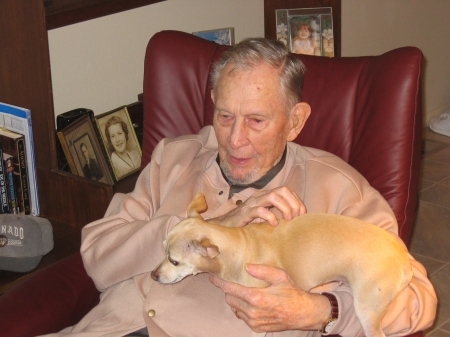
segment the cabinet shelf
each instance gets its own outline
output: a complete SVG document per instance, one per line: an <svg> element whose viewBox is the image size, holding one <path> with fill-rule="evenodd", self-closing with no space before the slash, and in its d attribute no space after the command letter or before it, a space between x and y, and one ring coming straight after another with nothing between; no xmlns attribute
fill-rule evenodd
<svg viewBox="0 0 450 337"><path fill-rule="evenodd" d="M70 173L58 170L52 170L38 169L39 185L39 195L45 195L45 204L54 205L54 207L46 207L45 217L63 223L80 228L93 221L102 218L112 198L115 193L129 193L133 188L139 174L139 171L121 180L113 185L109 185L74 175Z"/></svg>
<svg viewBox="0 0 450 337"><path fill-rule="evenodd" d="M48 30L61 27L111 14L144 6L164 1L166 0L44 0L46 25Z"/></svg>
<svg viewBox="0 0 450 337"><path fill-rule="evenodd" d="M94 0L60 0L46 1L38 0L19 1L15 0L0 0L0 12L5 14L0 22L0 50L2 51L0 85L0 101L6 103L30 109L32 117L37 179L40 205L40 216L45 217L55 224L67 224L74 227L80 227L102 217L114 193L131 191L138 174L131 175L113 186L100 183L70 174L58 170L56 144L57 140L53 102L48 39L46 18L50 20L51 15L61 15L69 12L56 7L64 3L97 4L103 3L104 8L120 11L118 3L124 5L121 10L129 9L138 4L143 5L153 3L158 1ZM140 120L137 124L142 128L142 103L138 102L129 106L130 117ZM51 7L56 11L52 14Z"/></svg>

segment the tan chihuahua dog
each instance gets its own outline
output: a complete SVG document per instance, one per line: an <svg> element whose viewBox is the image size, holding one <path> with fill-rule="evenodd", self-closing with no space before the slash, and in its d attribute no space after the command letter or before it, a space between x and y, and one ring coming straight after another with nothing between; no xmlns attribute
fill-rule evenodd
<svg viewBox="0 0 450 337"><path fill-rule="evenodd" d="M299 216L290 221L280 220L278 226L274 227L267 223L253 223L244 227L230 228L206 222L199 214L207 210L207 206L203 194L199 193L188 206L187 218L175 226L169 233L164 243L167 256L152 273L152 279L164 284L176 283L189 275L205 272L213 274L225 280L251 287L266 287L268 283L253 277L245 271L246 264L264 264L285 270L297 287L306 291L323 284L334 281L347 282L352 290L356 315L361 323L366 336L373 337L385 336L381 329L381 321L390 303L409 283L412 277L412 271L406 248L395 236L376 226L354 218L331 214L308 214Z"/></svg>

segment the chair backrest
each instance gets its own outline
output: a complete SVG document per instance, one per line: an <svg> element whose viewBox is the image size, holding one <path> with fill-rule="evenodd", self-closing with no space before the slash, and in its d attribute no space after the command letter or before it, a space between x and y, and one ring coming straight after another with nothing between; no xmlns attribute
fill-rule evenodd
<svg viewBox="0 0 450 337"><path fill-rule="evenodd" d="M295 141L300 144L325 150L338 155L358 170L384 197L393 209L399 224L400 236L408 244L413 223L417 200L420 160L422 119L420 78L423 56L419 49L412 47L403 47L378 56L333 58L297 55L307 65L302 96L302 100L312 105L312 114L304 129ZM165 31L153 35L147 47L144 71L144 114L143 167L149 162L154 147L164 137L171 138L186 134L197 133L203 126L211 124L214 108L210 95L209 74L213 64L228 47L219 45L183 32Z"/></svg>

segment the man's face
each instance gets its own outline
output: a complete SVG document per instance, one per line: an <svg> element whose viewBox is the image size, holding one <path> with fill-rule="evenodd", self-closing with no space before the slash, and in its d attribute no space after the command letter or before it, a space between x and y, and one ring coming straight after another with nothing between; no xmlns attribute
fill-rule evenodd
<svg viewBox="0 0 450 337"><path fill-rule="evenodd" d="M227 65L223 70L217 86L216 97L212 95L215 103L214 126L219 145L219 154L222 168L231 183L248 184L256 181L267 173L279 160L285 148L290 132L290 124L285 112L285 108L282 98L279 75L276 70L265 65L261 65L252 70L229 72L233 65Z"/></svg>
<svg viewBox="0 0 450 337"><path fill-rule="evenodd" d="M87 161L85 162L89 161L89 154L86 146L82 146L81 148L82 154L84 158Z"/></svg>

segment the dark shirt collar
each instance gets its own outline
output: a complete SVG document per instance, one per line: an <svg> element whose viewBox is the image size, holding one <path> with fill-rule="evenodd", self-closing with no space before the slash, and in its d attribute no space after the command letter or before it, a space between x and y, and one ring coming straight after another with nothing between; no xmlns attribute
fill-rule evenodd
<svg viewBox="0 0 450 337"><path fill-rule="evenodd" d="M231 198L234 194L238 193L247 188L251 188L260 189L264 188L282 169L285 163L286 155L287 151L287 147L286 147L281 158L279 162L262 177L258 180L250 184L246 185L235 185L231 184L227 177L225 175L221 168L222 175L226 181L230 186L229 198ZM220 168L220 160L219 154L216 159L217 162Z"/></svg>

